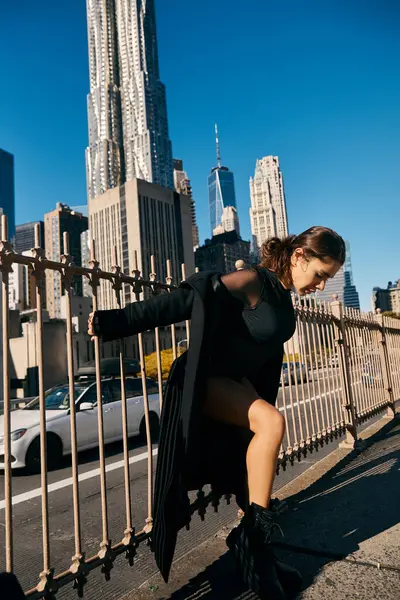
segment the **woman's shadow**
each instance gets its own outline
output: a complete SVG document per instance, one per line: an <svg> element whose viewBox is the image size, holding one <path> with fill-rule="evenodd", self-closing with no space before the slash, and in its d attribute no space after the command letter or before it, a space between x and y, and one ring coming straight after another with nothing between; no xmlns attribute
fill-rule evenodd
<svg viewBox="0 0 400 600"><path fill-rule="evenodd" d="M275 550L281 559L299 569L304 577L304 589L310 586L323 566L336 559L347 557L358 550L361 543L396 525L399 521L399 490L398 473L400 466L400 426L398 420L393 420L369 440L367 446L361 453L351 452L327 473L305 490L289 498L289 511L278 519L285 536L277 541L285 544L285 550L281 546ZM172 594L169 600L194 600L200 598L208 600L243 600L257 597L245 589L238 578L230 554L226 552L180 590ZM374 560L384 562L381 556L375 556ZM292 547L298 548L294 553Z"/></svg>

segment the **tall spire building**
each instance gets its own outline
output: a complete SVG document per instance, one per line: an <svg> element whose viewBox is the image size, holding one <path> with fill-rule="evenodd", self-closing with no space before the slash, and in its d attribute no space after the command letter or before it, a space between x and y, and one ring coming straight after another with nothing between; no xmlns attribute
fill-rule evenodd
<svg viewBox="0 0 400 600"><path fill-rule="evenodd" d="M237 211L235 191L234 175L227 166L222 166L220 152L219 138L217 125L215 125L217 160L217 166L212 169L208 179L209 205L211 234L218 226L222 225L222 221L224 209L228 207L234 207Z"/></svg>
<svg viewBox="0 0 400 600"><path fill-rule="evenodd" d="M279 158L276 156L267 156L256 161L256 166L254 178L250 178L250 195L251 199L250 218L253 242L253 250L257 251L266 240L271 237L286 237L288 234L288 222L282 172L280 171Z"/></svg>
<svg viewBox="0 0 400 600"><path fill-rule="evenodd" d="M92 199L110 189L137 178L173 189L172 151L169 138L165 86L160 80L158 60L154 0L87 0L90 83L90 92L88 98L89 144L86 154L88 196Z"/></svg>

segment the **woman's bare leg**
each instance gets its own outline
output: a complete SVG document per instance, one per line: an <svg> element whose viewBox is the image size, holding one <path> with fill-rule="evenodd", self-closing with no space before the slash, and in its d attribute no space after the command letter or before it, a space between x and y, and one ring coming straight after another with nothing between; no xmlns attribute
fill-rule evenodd
<svg viewBox="0 0 400 600"><path fill-rule="evenodd" d="M241 384L225 377L213 377L208 379L204 409L206 415L218 421L243 427L249 428L254 434L248 448L246 459L248 476L249 496L250 503L255 503L265 508L269 506L276 469L277 459L284 433L285 425L284 418L278 410L259 397L257 393L246 379Z"/></svg>

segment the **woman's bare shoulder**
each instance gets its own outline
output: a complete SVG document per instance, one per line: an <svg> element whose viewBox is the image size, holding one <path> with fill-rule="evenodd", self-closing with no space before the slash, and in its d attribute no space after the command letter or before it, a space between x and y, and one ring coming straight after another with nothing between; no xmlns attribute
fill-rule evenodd
<svg viewBox="0 0 400 600"><path fill-rule="evenodd" d="M255 269L242 269L242 270L234 272L221 276L221 280L226 287L233 295L245 300L252 304L259 298L261 286L260 279L258 273Z"/></svg>

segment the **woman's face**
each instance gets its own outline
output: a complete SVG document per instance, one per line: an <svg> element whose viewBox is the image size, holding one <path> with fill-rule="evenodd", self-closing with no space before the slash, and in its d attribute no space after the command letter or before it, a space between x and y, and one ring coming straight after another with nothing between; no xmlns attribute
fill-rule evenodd
<svg viewBox="0 0 400 600"><path fill-rule="evenodd" d="M291 273L294 288L300 296L304 296L318 290L323 291L327 280L334 277L340 268L342 264L330 258L328 262L324 262L317 258L305 259L304 252L301 248L297 248L293 254L291 260Z"/></svg>

